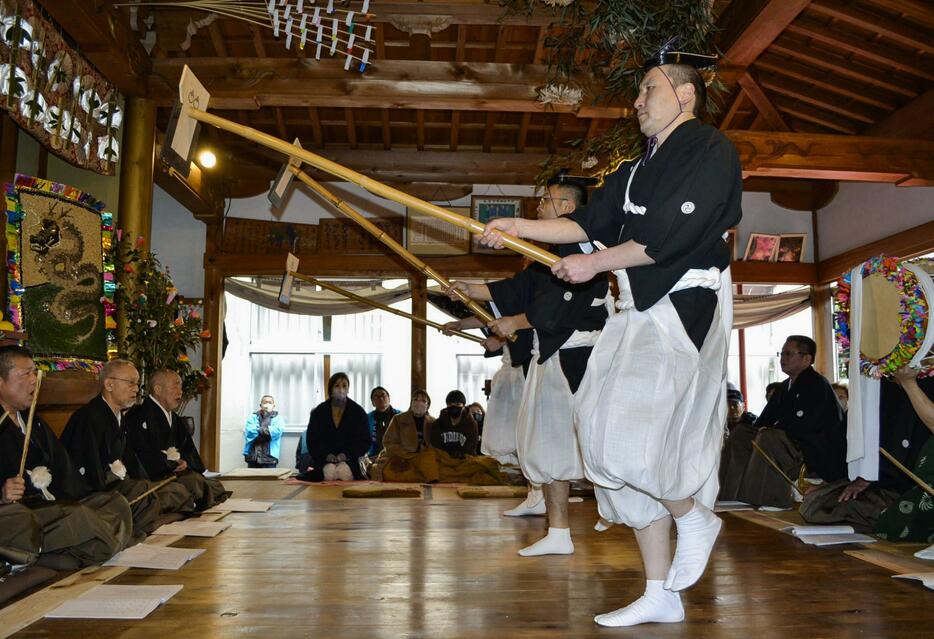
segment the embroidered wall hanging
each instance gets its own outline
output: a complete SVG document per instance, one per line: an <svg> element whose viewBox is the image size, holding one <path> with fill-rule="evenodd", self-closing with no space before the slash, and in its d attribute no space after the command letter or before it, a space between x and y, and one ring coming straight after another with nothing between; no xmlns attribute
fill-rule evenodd
<svg viewBox="0 0 934 639"><path fill-rule="evenodd" d="M112 213L105 211L105 205L89 194L69 186L18 174L12 185L6 184L7 219L8 317L15 328L27 332L28 345L36 355L37 362L45 369L81 368L95 370L116 351L114 294L117 286L114 278Z"/></svg>

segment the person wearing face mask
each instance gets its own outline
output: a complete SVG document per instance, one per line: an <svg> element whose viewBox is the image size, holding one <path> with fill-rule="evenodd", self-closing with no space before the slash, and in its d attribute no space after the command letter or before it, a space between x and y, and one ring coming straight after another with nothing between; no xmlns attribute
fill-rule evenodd
<svg viewBox="0 0 934 639"><path fill-rule="evenodd" d="M245 429L245 442L243 454L249 468L275 468L278 464L280 452L280 444L283 430L279 414L275 409L275 399L270 395L264 395L260 402L260 409L248 418Z"/></svg>
<svg viewBox="0 0 934 639"><path fill-rule="evenodd" d="M367 414L361 406L349 398L349 378L344 372L332 374L328 382L328 398L311 411L306 432L306 442L311 460L311 469L299 476L307 481L347 481L365 479L360 461L370 448L370 438Z"/></svg>
<svg viewBox="0 0 934 639"><path fill-rule="evenodd" d="M466 399L463 393L457 389L449 393L446 398L446 408L442 410L438 418L430 428L429 443L436 449L445 451L450 456L459 459L463 459L468 455L475 455L479 439L477 425L470 413L465 410Z"/></svg>
<svg viewBox="0 0 934 639"><path fill-rule="evenodd" d="M375 458L383 450L383 440L388 427L394 416L401 412L392 406L389 393L383 386L377 386L371 392L371 402L375 409L368 414L368 422L371 439L371 446L368 452L368 457Z"/></svg>
<svg viewBox="0 0 934 639"><path fill-rule="evenodd" d="M428 412L431 402L429 395L425 390L419 389L413 392L409 410L392 417L381 443L383 447L371 469L371 477L377 480L396 482L432 482L438 480L437 465L432 451L426 447L425 432L430 429L435 420Z"/></svg>
<svg viewBox="0 0 934 639"><path fill-rule="evenodd" d="M484 421L485 419L485 412L482 406L479 402L474 402L467 407L467 411L477 424L478 430L478 437L479 441L482 441Z"/></svg>

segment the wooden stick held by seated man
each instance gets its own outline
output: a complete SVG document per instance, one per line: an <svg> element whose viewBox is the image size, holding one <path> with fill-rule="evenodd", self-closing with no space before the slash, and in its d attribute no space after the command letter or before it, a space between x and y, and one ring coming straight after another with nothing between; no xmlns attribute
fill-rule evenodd
<svg viewBox="0 0 934 639"><path fill-rule="evenodd" d="M180 405L182 394L181 378L176 372L168 370L158 370L149 378L149 393L142 403L130 409L125 417L127 434L130 443L152 481L159 481L174 474L180 484L189 490L198 510L203 510L227 499L229 493L218 479L204 477L206 469L192 438L180 416L175 411Z"/></svg>

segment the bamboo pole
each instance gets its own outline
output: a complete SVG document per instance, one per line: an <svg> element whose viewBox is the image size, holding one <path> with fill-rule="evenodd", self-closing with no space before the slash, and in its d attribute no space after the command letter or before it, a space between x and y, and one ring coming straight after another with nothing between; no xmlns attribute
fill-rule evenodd
<svg viewBox="0 0 934 639"><path fill-rule="evenodd" d="M453 290L457 296L473 313L477 317L487 324L494 321L494 317L483 307L460 290L452 288L450 281L404 247L368 219L311 177L307 173L295 166L289 165L288 169L301 181L326 200L333 206L356 222L377 239L427 277L431 278L439 282L443 287ZM512 342L516 340L515 334L508 336Z"/></svg>
<svg viewBox="0 0 934 639"><path fill-rule="evenodd" d="M909 469L902 464L886 450L880 447L880 452L895 466L914 481L919 487L930 495L934 496L934 489Z"/></svg>
<svg viewBox="0 0 934 639"><path fill-rule="evenodd" d="M288 156L297 158L325 172L353 183L373 193L464 229L473 234L481 234L484 229L484 224L407 194L309 151L268 134L184 104L181 113L198 121L232 133ZM533 244L504 233L501 240L504 246L533 260L550 267L561 258Z"/></svg>
<svg viewBox="0 0 934 639"><path fill-rule="evenodd" d="M755 450L760 454L770 467L772 467L792 488L796 488L796 485L770 456L762 450L762 448L753 439L752 444Z"/></svg>
<svg viewBox="0 0 934 639"><path fill-rule="evenodd" d="M363 297L337 286L323 282L313 277L301 274L290 270L288 274L296 278L321 287L361 303L411 320L437 329L443 331L445 330L443 325L393 308L387 305ZM475 335L460 331L449 331L452 334L481 344L485 339Z"/></svg>
<svg viewBox="0 0 934 639"><path fill-rule="evenodd" d="M135 498L133 500L129 501L129 505L132 506L144 498L153 493L162 487L175 480L177 476L173 475L155 484L146 491Z"/></svg>
<svg viewBox="0 0 934 639"><path fill-rule="evenodd" d="M18 476L22 477L25 471L25 467L31 436L31 432L35 415L35 411L41 387L43 376L43 372L41 369L37 371L37 378L36 383L25 429L25 437L21 457Z"/></svg>

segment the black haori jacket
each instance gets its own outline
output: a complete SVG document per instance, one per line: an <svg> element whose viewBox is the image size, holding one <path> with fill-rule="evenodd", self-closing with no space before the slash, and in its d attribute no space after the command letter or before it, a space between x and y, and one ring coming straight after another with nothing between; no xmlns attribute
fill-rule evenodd
<svg viewBox="0 0 934 639"><path fill-rule="evenodd" d="M138 457L129 444L125 430L102 396L98 395L87 404L76 411L69 420L61 436L61 440L85 481L94 491L104 490L115 479L108 475L111 463L119 458L127 469L127 478L145 480L150 479Z"/></svg>
<svg viewBox="0 0 934 639"><path fill-rule="evenodd" d="M184 423L176 413L171 413L171 423L167 421L165 414L162 409L152 398L147 396L142 403L130 409L124 417L127 435L131 446L151 479L157 481L170 475L178 464L168 460L164 451L173 446L179 451L181 459L186 462L189 470L198 473L205 472L205 466Z"/></svg>
<svg viewBox="0 0 934 639"><path fill-rule="evenodd" d="M47 467L53 478L48 490L58 500L80 500L89 495L91 491L80 475L64 447L47 424L37 414L34 419L25 469L29 470L41 466ZM19 426L8 416L0 425L0 481L17 476L25 437ZM24 477L26 484L26 501L33 499L42 500L40 491L32 485L27 471Z"/></svg>

